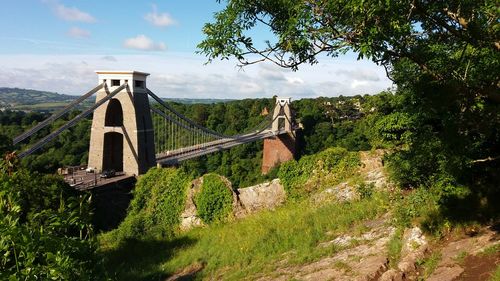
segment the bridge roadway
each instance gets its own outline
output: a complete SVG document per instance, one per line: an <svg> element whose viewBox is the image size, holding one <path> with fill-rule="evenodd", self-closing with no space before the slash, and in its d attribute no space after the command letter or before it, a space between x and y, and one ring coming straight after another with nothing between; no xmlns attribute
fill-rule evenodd
<svg viewBox="0 0 500 281"><path fill-rule="evenodd" d="M231 138L224 138L214 141L192 146L157 154L156 159L157 163L163 165L175 165L183 161L219 151L225 150L238 145L255 141L261 139L269 138L275 136L287 133L286 130L274 131L267 129L260 132L254 133L250 133Z"/></svg>
<svg viewBox="0 0 500 281"><path fill-rule="evenodd" d="M164 165L175 165L183 161L230 148L238 145L287 133L285 130L278 131L274 131L267 129L259 132L241 135L233 138L224 138L214 141L170 151L163 153L157 154L157 163ZM95 172L89 173L82 169L78 169L72 173L64 176L64 180L71 186L78 190L89 190L97 187L122 181L135 176L136 175L130 175L120 172L114 176L109 178L101 178L99 173Z"/></svg>
<svg viewBox="0 0 500 281"><path fill-rule="evenodd" d="M64 181L74 188L81 191L85 190L89 190L97 187L115 183L134 177L134 175L129 175L122 172L117 172L114 176L105 178L101 177L101 173L96 172L86 172L86 170L77 170L69 174L64 175Z"/></svg>

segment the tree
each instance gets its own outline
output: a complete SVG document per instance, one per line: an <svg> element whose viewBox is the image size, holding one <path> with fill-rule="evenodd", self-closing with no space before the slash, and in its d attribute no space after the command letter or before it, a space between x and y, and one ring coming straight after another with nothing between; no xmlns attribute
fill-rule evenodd
<svg viewBox="0 0 500 281"><path fill-rule="evenodd" d="M437 81L454 80L458 89L464 88L473 92L476 96L489 98L500 102L499 86L500 28L498 6L495 0L428 1L422 0L407 1L343 0L338 1L276 0L229 0L224 10L215 14L215 22L206 24L203 30L207 37L199 44L200 52L208 56L209 60L219 57L223 59L235 57L243 66L266 60L281 66L296 70L302 63L316 63L320 52L332 57L351 51L358 53L360 58L366 57L387 68L389 78L394 65L402 60L407 60ZM247 35L249 30L259 27L267 27L274 36L262 46Z"/></svg>
<svg viewBox="0 0 500 281"><path fill-rule="evenodd" d="M242 66L266 60L271 61L280 66L296 70L302 63L317 63L320 52L332 57L351 51L357 52L360 58L369 58L386 68L388 77L394 80L398 86L421 101L415 107L423 106L429 111L442 110L453 104L452 112L459 111L452 117L466 125L463 119L478 120L477 126L457 128L457 132L464 134L472 131L481 136L484 122L499 121L494 113L500 101L500 28L498 4L494 0L428 1L421 0L407 1L343 0L339 1L259 0L252 1L230 0L222 11L215 14L215 22L204 25L206 39L199 44L200 52L208 56L209 61L219 57L223 59L235 57ZM263 45L254 42L248 33L253 28L266 27L274 36ZM471 159L482 155L470 155Z"/></svg>
<svg viewBox="0 0 500 281"><path fill-rule="evenodd" d="M500 16L498 0L478 0L437 1L421 0L404 1L352 0L252 0L228 0L224 9L215 14L214 22L205 24L204 31L206 37L199 45L200 52L207 56L208 60L236 58L242 66L268 60L280 66L296 70L303 63L316 64L321 54L334 58L347 52L356 52L359 58L367 58L384 67L388 76L398 86L396 99L401 106L399 113L379 124L378 130L408 143L392 157L402 176L409 177L403 181L414 187L437 183L452 194L455 186L466 185L478 196L464 199L464 203L476 201L482 196L490 197L491 206L495 206L499 190L496 184L500 176L498 165L500 158ZM255 42L250 35L251 29L268 29L272 35L265 43Z"/></svg>

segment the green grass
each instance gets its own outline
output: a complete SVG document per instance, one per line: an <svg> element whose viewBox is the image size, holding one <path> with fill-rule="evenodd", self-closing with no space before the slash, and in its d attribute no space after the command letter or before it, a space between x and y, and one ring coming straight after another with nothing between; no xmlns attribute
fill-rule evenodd
<svg viewBox="0 0 500 281"><path fill-rule="evenodd" d="M402 228L397 228L396 231L389 242L388 241L388 246L389 264L390 268L396 268L398 263L400 259L401 251L403 244L402 238L403 232Z"/></svg>
<svg viewBox="0 0 500 281"><path fill-rule="evenodd" d="M465 251L461 251L458 255L454 257L454 259L457 263L462 264L464 263L465 259L468 255L469 254Z"/></svg>
<svg viewBox="0 0 500 281"><path fill-rule="evenodd" d="M479 254L483 255L487 255L486 256L497 254L499 251L500 253L500 244L496 244L494 245L489 247L485 249Z"/></svg>
<svg viewBox="0 0 500 281"><path fill-rule="evenodd" d="M44 102L46 103L28 104L21 104L13 106L12 108L17 109L42 109L46 108L63 107L69 103L70 102Z"/></svg>
<svg viewBox="0 0 500 281"><path fill-rule="evenodd" d="M107 257L106 268L115 272L114 276L119 280L157 280L194 264L203 264L204 268L195 278L220 279L221 274L227 280L238 280L256 273L274 271L278 262L289 264L299 264L312 261L340 250L334 246L324 248L318 247L319 243L333 239L333 236L355 228L363 221L377 217L386 212L388 207L387 195L375 194L374 197L350 203L329 203L319 206L313 206L307 202L289 204L273 212L267 211L256 214L245 219L224 224L216 224L209 227L196 229L181 235L172 240L158 241L125 241L119 244L113 241L100 238L102 252Z"/></svg>
<svg viewBox="0 0 500 281"><path fill-rule="evenodd" d="M439 252L434 252L424 259L418 262L418 264L422 267L423 271L423 275L420 280L424 280L428 278L435 270L437 266L441 260L441 253Z"/></svg>
<svg viewBox="0 0 500 281"><path fill-rule="evenodd" d="M494 270L491 276L488 280L491 281L500 281L500 265L498 265L495 270L495 272Z"/></svg>

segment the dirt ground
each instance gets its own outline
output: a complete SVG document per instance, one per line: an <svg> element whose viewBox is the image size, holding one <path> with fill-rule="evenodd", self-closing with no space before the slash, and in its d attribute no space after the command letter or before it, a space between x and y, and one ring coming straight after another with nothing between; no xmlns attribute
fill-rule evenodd
<svg viewBox="0 0 500 281"><path fill-rule="evenodd" d="M492 226L488 227L484 227L473 233L451 236L433 247L433 252L440 252L441 258L436 268L427 280L432 281L475 281L490 280L493 273L500 263L500 253L498 245L500 244L500 233L497 227Z"/></svg>

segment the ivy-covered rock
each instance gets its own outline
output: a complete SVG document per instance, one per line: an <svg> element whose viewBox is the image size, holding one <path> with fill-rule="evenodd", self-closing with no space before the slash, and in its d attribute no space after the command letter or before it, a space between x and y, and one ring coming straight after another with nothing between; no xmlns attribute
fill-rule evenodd
<svg viewBox="0 0 500 281"><path fill-rule="evenodd" d="M191 183L191 178L179 169L171 168L152 168L144 175L139 178L134 191L134 198L131 202L127 215L125 219L117 230L119 238L131 238L136 239L148 237L157 238L161 238L172 237L179 228L180 220L180 215L184 208L186 192Z"/></svg>
<svg viewBox="0 0 500 281"><path fill-rule="evenodd" d="M287 193L287 198L294 200L300 199L314 191L320 189L337 184L342 180L347 178L355 174L360 163L360 159L357 152L350 152L343 148L336 147L327 149L317 154L303 157L298 161L290 161L282 164L279 170L278 175Z"/></svg>
<svg viewBox="0 0 500 281"><path fill-rule="evenodd" d="M232 211L233 205L233 193L229 182L224 180L222 177L216 174L208 174L203 177L203 181L200 192L195 197L195 202L197 207L198 215L202 221L208 224L214 222L224 221Z"/></svg>

